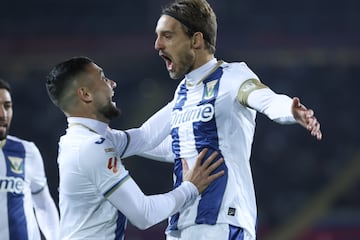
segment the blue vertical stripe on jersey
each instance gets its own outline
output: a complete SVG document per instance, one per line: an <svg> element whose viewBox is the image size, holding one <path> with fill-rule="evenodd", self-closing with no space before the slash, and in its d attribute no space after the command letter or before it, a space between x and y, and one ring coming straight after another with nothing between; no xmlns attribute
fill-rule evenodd
<svg viewBox="0 0 360 240"><path fill-rule="evenodd" d="M176 179L174 184L174 188L177 188L181 183L183 181L182 176L183 171L182 167L182 163L180 157L180 149L179 136L178 132L179 128L177 127L178 128L174 128L171 130L172 140L173 138L172 144L172 148L175 155L174 169L174 173L176 177ZM187 92L186 83L184 80L184 82L180 87L175 105L173 109L174 110L181 110L184 104L187 99ZM179 213L176 213L171 217L169 221L169 225L166 230L177 230L177 224L179 217Z"/></svg>
<svg viewBox="0 0 360 240"><path fill-rule="evenodd" d="M127 223L127 220L125 216L119 211L118 210L118 215L116 227L115 234L115 240L122 240L124 239L125 231Z"/></svg>
<svg viewBox="0 0 360 240"><path fill-rule="evenodd" d="M173 110L181 110L184 105L184 104L187 99L187 91L188 91L186 87L186 81L184 81L182 85L181 85L178 93L176 102L174 107Z"/></svg>
<svg viewBox="0 0 360 240"><path fill-rule="evenodd" d="M224 70L220 67L203 81L203 87L204 87L202 99L198 105L211 104L214 108L214 117L209 121L205 122L201 121L193 123L193 130L196 147L199 153L204 147L209 149L203 160L204 162L215 150L220 153L214 161L219 160L222 156L219 146L219 142L215 114L216 113L215 104L218 93L219 92L220 80ZM227 182L228 173L226 164L224 163L212 172L215 173L224 170L225 174L210 184L206 190L201 194L201 198L199 202L197 216L194 223L201 224L209 224L211 225L216 224ZM208 83L212 82L216 81L214 85L209 89Z"/></svg>
<svg viewBox="0 0 360 240"><path fill-rule="evenodd" d="M220 209L225 190L227 182L228 177L228 173L227 166L223 162L217 169L212 172L212 174L216 173L222 170L226 173L221 177L212 182L203 192L201 195L201 198L198 205L197 215L195 221L196 224L208 224L212 225L216 224ZM216 150L212 149L209 149L203 160L204 161ZM218 161L222 156L220 152L214 161Z"/></svg>
<svg viewBox="0 0 360 240"><path fill-rule="evenodd" d="M231 225L229 225L229 236L228 240L244 240L244 232L242 228Z"/></svg>
<svg viewBox="0 0 360 240"><path fill-rule="evenodd" d="M10 239L17 239L28 240L27 225L24 208L24 192L19 193L11 192L7 192L8 206L8 217L9 231ZM24 181L25 177L24 169L25 163L25 149L22 143L9 139L7 139L5 144L3 148L3 151L5 158L7 170L7 177L19 178ZM22 159L19 166L14 166L8 157L13 157Z"/></svg>
<svg viewBox="0 0 360 240"><path fill-rule="evenodd" d="M177 188L182 182L182 172L183 172L181 159L180 158L176 158L175 160L174 167L174 172L176 176L176 179L174 184L174 188ZM172 215L169 221L169 225L167 228L167 230L178 230L178 226L177 225L179 218L180 214L179 213L175 213L177 214Z"/></svg>

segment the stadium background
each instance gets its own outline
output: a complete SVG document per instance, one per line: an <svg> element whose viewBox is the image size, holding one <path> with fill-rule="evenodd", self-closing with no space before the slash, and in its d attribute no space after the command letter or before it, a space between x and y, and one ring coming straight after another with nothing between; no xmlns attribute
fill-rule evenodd
<svg viewBox="0 0 360 240"><path fill-rule="evenodd" d="M258 225L259 239L273 240L351 240L360 239L360 202L359 101L358 94L360 67L360 2L355 0L315 0L292 1L278 0L214 0L210 2L217 14L218 22L217 58L229 61L246 61L262 80L277 92L300 97L305 104L314 108L322 126L323 140L318 142L299 126L280 126L259 115L251 159L259 213ZM44 84L46 75L54 64L72 56L83 55L91 57L104 69L107 76L117 82L115 99L123 112L122 117L112 122L111 127L125 129L138 126L171 98L178 81L169 79L163 63L153 48L155 37L154 30L161 6L169 1L160 0L117 1L69 0L57 1L36 0L32 1L2 1L0 20L0 76L11 83L13 89L14 115L11 134L34 141L42 152L52 195L58 201L57 193L58 177L56 161L58 138L66 128L64 115L53 106L47 96ZM145 193L149 194L166 192L171 188L171 164L156 162L137 157L132 157L123 161ZM140 231L129 225L126 240L161 239L167 223L163 222L145 231Z"/></svg>

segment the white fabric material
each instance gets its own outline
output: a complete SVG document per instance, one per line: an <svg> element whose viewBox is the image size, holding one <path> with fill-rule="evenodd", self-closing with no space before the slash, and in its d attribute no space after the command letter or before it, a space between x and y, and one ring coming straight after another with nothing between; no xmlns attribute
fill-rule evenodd
<svg viewBox="0 0 360 240"><path fill-rule="evenodd" d="M143 193L137 185L132 179L129 179L108 197L108 200L128 218L131 223L140 229L145 229L165 219L169 216L193 203L198 195L198 189L190 182L184 182L181 186L174 190L165 194L146 196Z"/></svg>
<svg viewBox="0 0 360 240"><path fill-rule="evenodd" d="M130 129L126 131L130 137L130 143L127 148L123 156L124 158L130 156L141 153L141 152L148 151L154 148L160 144L169 134L170 130L170 122L168 121L161 122L163 118L166 120L170 115L172 109L170 103L156 113L149 119L139 128ZM115 142L119 142L116 139ZM116 147L119 148L119 146Z"/></svg>
<svg viewBox="0 0 360 240"><path fill-rule="evenodd" d="M149 151L143 153L137 154L140 156L163 162L174 163L174 160L175 156L172 151L171 145L172 139L170 135L164 140L164 141L155 148Z"/></svg>
<svg viewBox="0 0 360 240"><path fill-rule="evenodd" d="M292 100L290 97L281 94L277 94L268 88L264 88L260 89L254 91L249 94L247 101L249 106L254 109L264 114L274 121L281 124L290 124L297 123L291 112Z"/></svg>
<svg viewBox="0 0 360 240"><path fill-rule="evenodd" d="M32 195L33 202L37 220L40 228L42 232L46 239L57 240L59 236L59 214L57 210L56 206L50 194L49 190L46 185L41 191L37 193Z"/></svg>
<svg viewBox="0 0 360 240"><path fill-rule="evenodd" d="M60 231L61 239L94 239L98 240L123 239L126 222L123 213L134 225L144 228L163 220L175 211L178 211L188 204L193 202L198 194L195 186L190 183L184 184L179 190L165 194L153 196L145 196L131 178L122 163L120 156L124 154L129 155L149 149L162 141L161 137L152 143L145 136L151 137L148 133L148 126L152 127L151 122L144 124L142 128L129 131L130 142L125 132L117 130L112 130L104 123L95 120L82 118L68 118L69 126L65 135L61 137L59 144L59 153L58 160L60 176Z"/></svg>

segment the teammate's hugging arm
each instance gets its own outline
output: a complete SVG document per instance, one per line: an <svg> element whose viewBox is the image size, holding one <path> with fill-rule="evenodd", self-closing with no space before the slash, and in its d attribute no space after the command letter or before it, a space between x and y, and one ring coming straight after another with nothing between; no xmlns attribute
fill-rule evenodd
<svg viewBox="0 0 360 240"><path fill-rule="evenodd" d="M174 154L171 149L172 139L170 135L168 135L168 137L159 145L155 148L149 151L143 153L137 154L140 156L154 160L158 161L165 162L173 163L175 158Z"/></svg>
<svg viewBox="0 0 360 240"><path fill-rule="evenodd" d="M112 204L128 218L131 223L140 229L145 229L154 225L164 220L173 214L192 204L198 195L198 190L191 182L183 182L179 187L168 193L155 195L146 196L137 185L132 178L129 178L114 191L106 197Z"/></svg>
<svg viewBox="0 0 360 240"><path fill-rule="evenodd" d="M282 94L278 94L273 91L268 87L262 83L257 79L248 79L242 83L239 89L237 97L238 101L243 105L251 108L266 115L272 120L279 123L284 124L288 124L297 123L291 111L292 99L286 95Z"/></svg>
<svg viewBox="0 0 360 240"><path fill-rule="evenodd" d="M96 187L103 196L112 203L112 205L128 218L134 225L141 229L145 229L165 219L174 213L179 211L195 201L198 194L198 190L196 186L189 182L183 182L179 187L172 191L165 194L146 196L140 189L131 177L123 165L120 157L115 149L113 141L106 138L101 138L101 136L95 136L94 138L90 138L83 143L79 151L79 165L82 166L82 170L87 177Z"/></svg>
<svg viewBox="0 0 360 240"><path fill-rule="evenodd" d="M170 133L170 119L172 107L172 103L169 103L150 118L139 128L130 129L125 131L128 135L128 145L126 150L123 155L124 158L130 156L152 150L162 143Z"/></svg>

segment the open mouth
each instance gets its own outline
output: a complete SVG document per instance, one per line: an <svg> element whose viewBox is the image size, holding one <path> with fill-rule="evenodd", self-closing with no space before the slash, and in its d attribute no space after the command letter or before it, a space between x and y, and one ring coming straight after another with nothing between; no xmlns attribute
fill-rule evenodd
<svg viewBox="0 0 360 240"><path fill-rule="evenodd" d="M113 99L114 97L114 93L113 91L110 99L112 104L116 106L116 101L115 103Z"/></svg>
<svg viewBox="0 0 360 240"><path fill-rule="evenodd" d="M168 71L172 71L174 66L173 67L173 62L171 58L163 54L159 55L164 59L166 66L166 67Z"/></svg>

